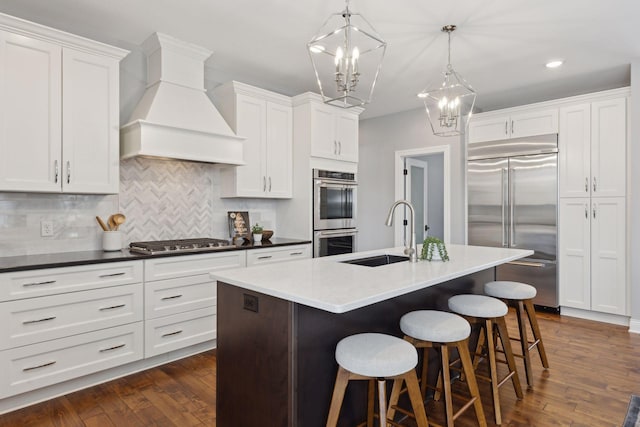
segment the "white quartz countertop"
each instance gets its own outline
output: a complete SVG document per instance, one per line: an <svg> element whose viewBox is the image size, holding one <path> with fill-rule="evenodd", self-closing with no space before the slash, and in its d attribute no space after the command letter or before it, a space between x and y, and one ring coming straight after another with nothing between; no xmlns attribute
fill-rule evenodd
<svg viewBox="0 0 640 427"><path fill-rule="evenodd" d="M370 267L344 263L339 261L368 257L383 254L403 255L403 248L393 248L327 257L305 259L230 270L216 271L210 274L213 279L247 289L334 313L342 313L382 301L531 255L533 251L527 250L458 245L448 244L447 248L450 259L448 262L436 261L402 262L374 267Z"/></svg>

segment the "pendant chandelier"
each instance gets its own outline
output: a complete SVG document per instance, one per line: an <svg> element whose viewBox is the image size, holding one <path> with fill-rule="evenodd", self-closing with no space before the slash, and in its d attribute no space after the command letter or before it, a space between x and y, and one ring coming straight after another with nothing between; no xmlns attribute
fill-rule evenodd
<svg viewBox="0 0 640 427"><path fill-rule="evenodd" d="M307 47L315 73L320 92L325 103L345 108L363 105L370 102L377 79L381 69L382 62L386 49L386 44L364 17L358 13L351 12L349 8L349 0L346 0L346 8L341 12L333 14L328 18L314 37L307 43Z"/></svg>
<svg viewBox="0 0 640 427"><path fill-rule="evenodd" d="M456 30L456 25L446 25L441 29L448 34L448 61L444 76L444 80L441 85L433 89L426 89L417 95L423 99L430 124L435 135L442 136L455 136L464 134L471 116L476 97L476 93L460 74L455 71L451 64L451 33Z"/></svg>

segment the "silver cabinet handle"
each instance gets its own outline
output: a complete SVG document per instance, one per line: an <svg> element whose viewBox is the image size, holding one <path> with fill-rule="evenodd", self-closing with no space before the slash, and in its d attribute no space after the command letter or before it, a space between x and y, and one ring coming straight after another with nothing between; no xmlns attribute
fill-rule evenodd
<svg viewBox="0 0 640 427"><path fill-rule="evenodd" d="M99 352L107 352L119 349L125 347L125 344L123 343L121 344L110 347L101 349L100 348Z"/></svg>
<svg viewBox="0 0 640 427"><path fill-rule="evenodd" d="M113 277L125 275L125 272L118 272L120 273L115 273L105 274L99 275L99 278L102 278Z"/></svg>
<svg viewBox="0 0 640 427"><path fill-rule="evenodd" d="M55 177L54 182L57 183L58 183L59 175L59 169L58 160L55 160L54 163L54 171Z"/></svg>
<svg viewBox="0 0 640 427"><path fill-rule="evenodd" d="M338 145L337 140L334 140L334 154L338 155Z"/></svg>
<svg viewBox="0 0 640 427"><path fill-rule="evenodd" d="M597 206L595 204L593 207L593 218L596 219L596 210Z"/></svg>
<svg viewBox="0 0 640 427"><path fill-rule="evenodd" d="M508 262L508 264L513 265L524 266L529 267L542 268L546 267L544 263L533 262L527 261L510 261L512 262Z"/></svg>
<svg viewBox="0 0 640 427"><path fill-rule="evenodd" d="M99 308L99 311L104 311L116 309L120 308L125 307L125 304L119 304L117 305L110 306L106 307L103 307Z"/></svg>
<svg viewBox="0 0 640 427"><path fill-rule="evenodd" d="M506 120L505 123L505 135L508 135L508 120Z"/></svg>
<svg viewBox="0 0 640 427"><path fill-rule="evenodd" d="M25 325L28 324L30 324L39 323L56 319L56 316L52 316L44 318L35 320L29 320L21 322Z"/></svg>
<svg viewBox="0 0 640 427"><path fill-rule="evenodd" d="M180 294L177 294L179 295L174 295L161 298L162 301L170 300L175 299L181 298L184 295Z"/></svg>
<svg viewBox="0 0 640 427"><path fill-rule="evenodd" d="M67 184L71 183L70 182L71 176L71 170L70 161L67 161Z"/></svg>
<svg viewBox="0 0 640 427"><path fill-rule="evenodd" d="M509 169L509 181L510 189L509 187L510 195L509 193L510 216L510 247L516 247L515 235L514 212L514 208L515 202L514 204L515 194L515 183L514 181L515 169Z"/></svg>
<svg viewBox="0 0 640 427"><path fill-rule="evenodd" d="M37 286L51 284L56 283L56 281L54 280L50 280L49 281L26 283L21 286L26 287Z"/></svg>
<svg viewBox="0 0 640 427"><path fill-rule="evenodd" d="M338 141L338 154L341 155L341 141Z"/></svg>
<svg viewBox="0 0 640 427"><path fill-rule="evenodd" d="M589 184L588 180L589 181L588 177L585 177L585 192L588 193L589 189Z"/></svg>
<svg viewBox="0 0 640 427"><path fill-rule="evenodd" d="M260 256L256 259L270 259L273 257L270 255L266 255L264 256Z"/></svg>
<svg viewBox="0 0 640 427"><path fill-rule="evenodd" d="M297 252L292 252L291 251L290 256L302 255L304 253L301 251Z"/></svg>
<svg viewBox="0 0 640 427"><path fill-rule="evenodd" d="M593 177L593 192L595 193L597 190L597 182L596 177Z"/></svg>
<svg viewBox="0 0 640 427"><path fill-rule="evenodd" d="M501 196L501 213L502 235L502 246L507 247L506 237L505 216L505 196L506 190L505 185L506 187L505 175L508 169L505 168L501 168L501 183L502 187Z"/></svg>
<svg viewBox="0 0 640 427"><path fill-rule="evenodd" d="M511 120L511 134L515 133L514 132L514 120Z"/></svg>
<svg viewBox="0 0 640 427"><path fill-rule="evenodd" d="M268 191L271 192L272 186L272 180L270 175L269 178L269 184Z"/></svg>
<svg viewBox="0 0 640 427"><path fill-rule="evenodd" d="M177 331L166 333L161 335L162 338L166 337L180 334L184 331L180 330L177 330Z"/></svg>
<svg viewBox="0 0 640 427"><path fill-rule="evenodd" d="M588 206L589 205L585 204L585 219L588 219Z"/></svg>
<svg viewBox="0 0 640 427"><path fill-rule="evenodd" d="M56 363L55 359L54 361L47 362L40 365L24 368L23 369L24 372L33 370L50 366Z"/></svg>
<svg viewBox="0 0 640 427"><path fill-rule="evenodd" d="M263 176L263 192L266 191L266 178L267 177Z"/></svg>

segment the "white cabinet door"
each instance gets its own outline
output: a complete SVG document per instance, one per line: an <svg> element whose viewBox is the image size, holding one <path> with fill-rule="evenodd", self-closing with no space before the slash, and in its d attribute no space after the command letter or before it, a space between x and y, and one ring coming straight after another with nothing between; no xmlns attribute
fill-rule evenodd
<svg viewBox="0 0 640 427"><path fill-rule="evenodd" d="M236 184L234 195L248 197L262 197L266 188L266 172L263 159L266 149L265 133L266 129L265 101L239 94L236 101L237 126L236 132L247 139L243 143L243 152L245 165L234 168Z"/></svg>
<svg viewBox="0 0 640 427"><path fill-rule="evenodd" d="M0 191L29 191L60 192L61 146L61 48L53 44L23 36L0 31Z"/></svg>
<svg viewBox="0 0 640 427"><path fill-rule="evenodd" d="M592 310L614 314L627 315L626 303L627 297L626 274L626 255L625 198L593 198L591 209L591 290Z"/></svg>
<svg viewBox="0 0 640 427"><path fill-rule="evenodd" d="M104 194L119 193L119 66L118 60L65 48L63 52L63 162L63 192Z"/></svg>
<svg viewBox="0 0 640 427"><path fill-rule="evenodd" d="M559 139L559 197L586 197L590 196L591 140L591 107L589 103L560 108Z"/></svg>
<svg viewBox="0 0 640 427"><path fill-rule="evenodd" d="M282 198L292 197L292 169L293 155L292 150L293 138L292 107L269 102L266 104L266 120L267 124L266 137L266 151L264 155L266 166L267 185L266 193L267 197Z"/></svg>
<svg viewBox="0 0 640 427"><path fill-rule="evenodd" d="M506 139L509 135L508 125L509 117L505 115L506 116L502 116L487 118L485 119L477 117L472 117L469 124L469 143L473 143L489 141Z"/></svg>
<svg viewBox="0 0 640 427"><path fill-rule="evenodd" d="M626 166L626 98L596 102L592 103L591 172L591 188L593 196L625 197Z"/></svg>
<svg viewBox="0 0 640 427"><path fill-rule="evenodd" d="M590 219L590 198L569 198L560 200L559 211L559 284L560 306L591 310L591 293L590 289L591 275L590 250L591 246Z"/></svg>
<svg viewBox="0 0 640 427"><path fill-rule="evenodd" d="M337 155L338 149L336 138L335 120L333 107L330 106L311 104L311 156L324 158L335 159Z"/></svg>
<svg viewBox="0 0 640 427"><path fill-rule="evenodd" d="M344 112L343 112L336 115L336 139L338 146L338 159L353 162L358 162L358 116Z"/></svg>
<svg viewBox="0 0 640 427"><path fill-rule="evenodd" d="M520 113L515 113L510 116L510 125L509 130L511 138L518 138L539 135L558 133L558 108L552 108L550 109L537 110Z"/></svg>

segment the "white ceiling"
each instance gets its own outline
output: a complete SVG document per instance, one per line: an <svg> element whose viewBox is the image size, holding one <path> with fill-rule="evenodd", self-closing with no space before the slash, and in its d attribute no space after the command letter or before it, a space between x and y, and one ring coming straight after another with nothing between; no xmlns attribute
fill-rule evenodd
<svg viewBox="0 0 640 427"><path fill-rule="evenodd" d="M478 92L476 104L482 111L629 85L631 59L640 58L640 0L394 0L351 0L351 10L362 14L389 44L374 97L362 117L372 117L422 107L415 95L426 86L438 81L446 63L446 35L439 30L444 24L455 24L459 28L452 36L452 64ZM0 8L2 12L128 49L136 49L152 33L158 31L215 51L208 63L207 77L216 83L233 79L288 95L317 90L310 61L305 46L328 16L345 8L342 0L1 0ZM565 66L555 70L545 69L544 64L555 57L565 59Z"/></svg>

